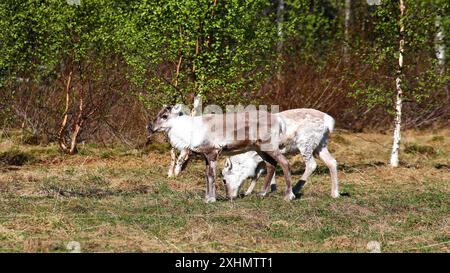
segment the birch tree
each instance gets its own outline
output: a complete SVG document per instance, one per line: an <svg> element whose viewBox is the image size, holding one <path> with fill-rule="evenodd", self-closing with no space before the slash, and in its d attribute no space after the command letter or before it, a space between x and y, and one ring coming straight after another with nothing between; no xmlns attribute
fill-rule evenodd
<svg viewBox="0 0 450 273"><path fill-rule="evenodd" d="M280 0L278 1L277 12L277 24L278 36L279 40L277 46L277 50L280 55L283 47L283 38L284 34L283 33L284 13L285 5L284 0Z"/></svg>
<svg viewBox="0 0 450 273"><path fill-rule="evenodd" d="M33 108L39 109L38 103L45 100L45 104L39 106L43 108L47 107L55 112L62 112L60 117L61 121L56 136L59 146L63 152L70 154L77 154L77 145L80 140L86 123L91 121L101 104L107 101L98 93L105 88L96 88L94 84L100 82L103 77L96 73L98 67L106 67L100 62L107 60L114 48L111 38L114 27L112 9L106 0L87 1L81 5L71 5L67 2L55 0L43 1L11 1L0 6L3 22L11 22L8 27L2 28L0 47L0 70L7 75L25 77L30 84L37 86L60 85L58 89L64 90L64 109L53 109L46 105L55 100L60 93L56 91L45 93L35 93ZM32 92L32 88L23 88L23 94Z"/></svg>
<svg viewBox="0 0 450 273"><path fill-rule="evenodd" d="M436 31L434 45L436 58L438 62L438 72L441 77L445 77L446 65L446 57L445 50L446 52L445 39L445 34L444 27L442 23L442 17L439 13L435 18L435 23ZM450 99L450 95L447 84L444 87L447 97L447 99Z"/></svg>
<svg viewBox="0 0 450 273"><path fill-rule="evenodd" d="M284 13L285 5L284 0L278 0L276 19L277 23L277 32L278 38L277 49L278 59L280 63L282 61L284 32L284 25L283 27L284 19ZM278 85L277 89L277 93L280 94L283 85L282 82L283 80L281 66L278 67L277 76Z"/></svg>
<svg viewBox="0 0 450 273"><path fill-rule="evenodd" d="M344 22L344 40L345 38L344 45L344 56L347 61L348 59L349 39L349 33L351 14L351 0L345 0L345 5L344 9L345 13Z"/></svg>
<svg viewBox="0 0 450 273"><path fill-rule="evenodd" d="M440 74L444 74L445 68L445 63L446 59L445 52L445 42L444 44L445 35L444 30L442 24L442 19L441 15L437 15L435 18L436 35L435 38L435 51L436 57L438 61L439 71Z"/></svg>
<svg viewBox="0 0 450 273"><path fill-rule="evenodd" d="M405 11L406 9L405 0L400 0L399 5L400 12L399 23L399 46L398 67L396 81L396 92L395 115L394 128L393 143L391 155L390 164L393 167L398 167L399 163L399 152L401 136L401 123L403 91L402 89L403 67L404 43L405 45L404 36L405 27L404 25Z"/></svg>

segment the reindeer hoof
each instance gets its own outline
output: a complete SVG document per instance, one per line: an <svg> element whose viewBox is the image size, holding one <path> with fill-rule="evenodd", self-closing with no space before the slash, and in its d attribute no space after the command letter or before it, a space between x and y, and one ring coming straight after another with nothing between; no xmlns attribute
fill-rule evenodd
<svg viewBox="0 0 450 273"><path fill-rule="evenodd" d="M338 191L335 191L331 193L331 196L334 198L338 198L340 195Z"/></svg>
<svg viewBox="0 0 450 273"><path fill-rule="evenodd" d="M263 191L264 192L259 192L258 195L260 197L264 197L268 194L267 193Z"/></svg>
<svg viewBox="0 0 450 273"><path fill-rule="evenodd" d="M277 190L277 185L276 184L272 184L270 185L271 191L272 192L276 192Z"/></svg>
<svg viewBox="0 0 450 273"><path fill-rule="evenodd" d="M295 199L295 195L291 192L289 192L289 193L285 195L284 200L286 201L290 201L294 199Z"/></svg>
<svg viewBox="0 0 450 273"><path fill-rule="evenodd" d="M205 200L206 203L211 203L216 202L216 198L214 197L206 197Z"/></svg>

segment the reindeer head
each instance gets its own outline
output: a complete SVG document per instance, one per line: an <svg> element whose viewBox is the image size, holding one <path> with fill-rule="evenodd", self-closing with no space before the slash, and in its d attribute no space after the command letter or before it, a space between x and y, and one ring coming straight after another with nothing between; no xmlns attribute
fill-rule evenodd
<svg viewBox="0 0 450 273"><path fill-rule="evenodd" d="M224 169L222 171L222 178L226 191L228 198L233 199L234 199L238 196L240 188L244 181L246 177L241 174L241 167L239 163L237 162L233 162L230 158L226 158Z"/></svg>
<svg viewBox="0 0 450 273"><path fill-rule="evenodd" d="M179 117L177 116L183 115L183 114L182 110L181 112L182 106L178 104L174 106L164 106L158 113L154 120L149 122L147 126L147 130L149 134L149 138L150 137L156 132L164 132L169 130L170 128L170 121L174 118Z"/></svg>

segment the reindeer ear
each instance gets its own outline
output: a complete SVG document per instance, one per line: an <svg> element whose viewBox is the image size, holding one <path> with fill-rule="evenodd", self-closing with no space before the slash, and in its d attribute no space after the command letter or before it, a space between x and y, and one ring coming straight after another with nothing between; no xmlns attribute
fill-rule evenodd
<svg viewBox="0 0 450 273"><path fill-rule="evenodd" d="M179 114L180 113L182 109L182 105L181 104L177 104L172 108L171 112L175 114Z"/></svg>
<svg viewBox="0 0 450 273"><path fill-rule="evenodd" d="M226 159L225 164L225 168L230 169L231 171L232 167L232 163L229 157L227 158Z"/></svg>
<svg viewBox="0 0 450 273"><path fill-rule="evenodd" d="M168 112L172 111L173 106L165 104L164 103L162 110L159 112L165 112L170 111Z"/></svg>

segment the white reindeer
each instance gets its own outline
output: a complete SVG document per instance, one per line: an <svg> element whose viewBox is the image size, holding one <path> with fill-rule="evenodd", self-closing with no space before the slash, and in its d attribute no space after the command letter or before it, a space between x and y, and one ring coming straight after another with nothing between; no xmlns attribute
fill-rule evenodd
<svg viewBox="0 0 450 273"><path fill-rule="evenodd" d="M328 167L330 171L332 185L331 190L331 196L335 198L339 197L338 181L337 174L337 162L328 151L327 147L329 135L334 130L334 119L330 116L317 110L311 109L294 109L278 113L284 118L287 127L284 141L280 144L284 145L282 151L284 154L300 152L305 162L306 166L305 170L301 178L294 187L294 193L298 193L306 182L309 177L317 167L313 154L318 155ZM245 180L250 177L253 181L244 195L249 195L252 191L262 171L261 166L262 159L257 153L250 151L249 152L227 158L222 172L223 180L227 189L228 196L232 199L238 196L240 188ZM275 173L272 178L272 185L275 185Z"/></svg>
<svg viewBox="0 0 450 273"><path fill-rule="evenodd" d="M265 169L264 170L265 165L263 159L259 156L257 152L250 151L248 152L232 156L226 158L225 163L224 169L222 171L222 176L223 182L227 188L227 191L230 198L233 199L238 196L240 188L245 179L250 178L252 182L245 193L245 196L249 195L252 193L258 179L264 173ZM272 177L270 185L272 192L276 190L275 173Z"/></svg>
<svg viewBox="0 0 450 273"><path fill-rule="evenodd" d="M161 110L153 121L148 124L147 128L151 136L154 132L167 132L171 145L179 150L187 149L204 155L206 162L206 202L216 202L215 185L215 170L218 158L221 153L240 153L248 151L255 151L265 160L268 175L265 181L262 196L268 192L270 180L274 173L277 164L281 165L286 183L286 200L292 200L295 196L292 191L291 177L288 162L279 149L281 139L280 137L286 127L284 120L279 116L264 111L238 112L223 114L214 114L198 116L186 116L181 111L181 106L166 106Z"/></svg>

